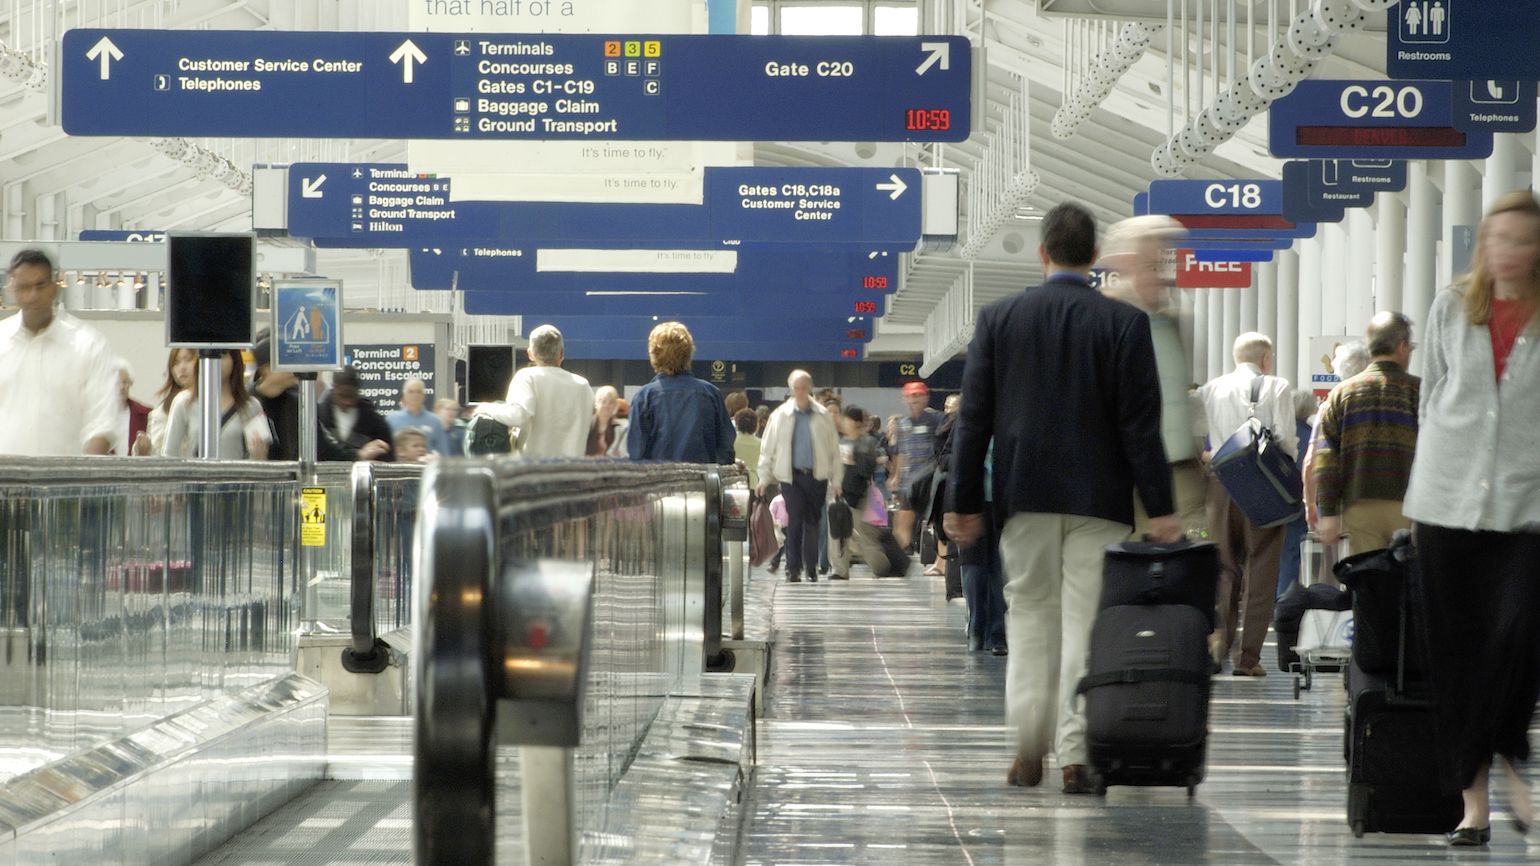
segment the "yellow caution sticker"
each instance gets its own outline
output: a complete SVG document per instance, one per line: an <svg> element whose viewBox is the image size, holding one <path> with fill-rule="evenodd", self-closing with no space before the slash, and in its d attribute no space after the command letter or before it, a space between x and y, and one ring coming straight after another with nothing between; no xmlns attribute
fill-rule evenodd
<svg viewBox="0 0 1540 866"><path fill-rule="evenodd" d="M302 489L301 500L301 538L302 546L311 547L324 547L326 543L326 524L327 496L325 488L316 488L308 487Z"/></svg>

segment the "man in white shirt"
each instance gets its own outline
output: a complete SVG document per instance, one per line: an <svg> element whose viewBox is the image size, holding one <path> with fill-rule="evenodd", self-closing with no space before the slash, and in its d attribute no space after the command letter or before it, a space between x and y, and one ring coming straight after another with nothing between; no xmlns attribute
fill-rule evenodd
<svg viewBox="0 0 1540 866"><path fill-rule="evenodd" d="M23 250L12 259L8 271L9 293L21 312L0 323L0 426L0 455L57 456L109 453L119 426L119 379L115 355L101 333L55 307L58 293L55 265L46 253L38 250Z"/></svg>
<svg viewBox="0 0 1540 866"><path fill-rule="evenodd" d="M584 456L594 411L594 393L587 380L564 369L564 337L558 329L550 325L543 325L530 332L527 354L532 365L518 371L514 376L505 403L482 404L476 411L519 431L514 450L527 457L560 457L579 458Z"/></svg>
<svg viewBox="0 0 1540 866"><path fill-rule="evenodd" d="M1240 636L1232 672L1237 676L1265 676L1260 660L1263 642L1273 615L1276 587L1286 527L1260 528L1248 520L1217 480L1211 480L1209 496L1209 525L1220 552L1221 568L1217 607L1219 625L1210 647L1217 668ZM1207 382L1198 392L1208 420L1208 455L1217 450L1253 415L1275 435L1280 448L1297 460L1298 446L1293 395L1289 382L1273 375L1275 360L1272 340L1263 334L1252 332L1238 336L1233 348L1236 370ZM1256 404L1250 398L1260 379Z"/></svg>

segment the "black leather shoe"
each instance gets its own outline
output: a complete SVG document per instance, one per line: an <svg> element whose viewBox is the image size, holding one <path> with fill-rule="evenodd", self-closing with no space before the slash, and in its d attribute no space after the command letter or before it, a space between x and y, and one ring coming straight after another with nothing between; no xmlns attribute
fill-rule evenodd
<svg viewBox="0 0 1540 866"><path fill-rule="evenodd" d="M849 581L850 579L849 575L844 575L837 573L830 575L829 579L832 580Z"/></svg>
<svg viewBox="0 0 1540 866"><path fill-rule="evenodd" d="M1003 657L1008 655L1008 647L1003 644L992 646L990 650L993 656Z"/></svg>
<svg viewBox="0 0 1540 866"><path fill-rule="evenodd" d="M1490 826L1479 828L1470 827L1457 829L1447 834L1448 844L1452 847L1478 847L1487 845L1491 838Z"/></svg>
<svg viewBox="0 0 1540 866"><path fill-rule="evenodd" d="M809 582L818 582L818 573L810 571L806 577Z"/></svg>
<svg viewBox="0 0 1540 866"><path fill-rule="evenodd" d="M968 639L969 649L972 652L980 652L986 649L982 638L976 635L970 635Z"/></svg>
<svg viewBox="0 0 1540 866"><path fill-rule="evenodd" d="M1530 828L1529 823L1517 817L1512 817L1511 821L1513 828L1521 836L1527 836Z"/></svg>
<svg viewBox="0 0 1540 866"><path fill-rule="evenodd" d="M794 574L792 574L787 577L787 583L801 583L801 576Z"/></svg>
<svg viewBox="0 0 1540 866"><path fill-rule="evenodd" d="M818 571L818 575L827 575L831 569L828 566L821 566Z"/></svg>
<svg viewBox="0 0 1540 866"><path fill-rule="evenodd" d="M1062 771L1063 785L1063 794L1094 794L1096 790L1095 782L1087 767L1077 764L1064 767Z"/></svg>

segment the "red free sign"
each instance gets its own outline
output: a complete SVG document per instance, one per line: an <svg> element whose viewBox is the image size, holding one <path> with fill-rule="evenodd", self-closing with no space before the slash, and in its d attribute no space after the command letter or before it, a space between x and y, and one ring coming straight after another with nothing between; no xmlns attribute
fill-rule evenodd
<svg viewBox="0 0 1540 866"><path fill-rule="evenodd" d="M1177 250L1176 287L1182 289L1216 288L1225 289L1238 289L1249 288L1252 283L1252 264L1248 262L1216 262L1198 261L1192 250Z"/></svg>

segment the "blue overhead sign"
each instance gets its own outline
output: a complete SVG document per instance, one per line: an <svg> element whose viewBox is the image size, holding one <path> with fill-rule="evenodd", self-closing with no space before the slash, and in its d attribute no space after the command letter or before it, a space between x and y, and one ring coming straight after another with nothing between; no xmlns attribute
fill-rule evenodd
<svg viewBox="0 0 1540 866"><path fill-rule="evenodd" d="M774 342L778 340L803 343L840 343L865 344L874 337L872 321L864 319L852 320L848 318L812 319L797 315L795 311L785 311L778 317L733 318L719 317L672 317L687 326L696 341L717 342ZM602 342L640 341L644 346L651 330L660 320L654 316L546 316L532 316L531 321L555 325L567 339Z"/></svg>
<svg viewBox="0 0 1540 866"><path fill-rule="evenodd" d="M1398 192L1405 189L1407 181L1407 162L1398 160L1339 159L1310 161L1313 178L1323 187L1374 192Z"/></svg>
<svg viewBox="0 0 1540 866"><path fill-rule="evenodd" d="M1290 158L1353 159L1472 159L1489 157L1493 148L1491 132L1462 130L1454 123L1452 82L1443 81L1304 80L1290 94L1273 102L1268 112L1270 150L1274 156Z"/></svg>
<svg viewBox="0 0 1540 866"><path fill-rule="evenodd" d="M1520 79L1530 81L1540 80L1540 57L1534 49L1540 41L1540 19L1534 4L1515 0L1405 0L1387 10L1387 73L1393 78L1468 80L1497 79Z"/></svg>
<svg viewBox="0 0 1540 866"><path fill-rule="evenodd" d="M307 164L295 164L289 168L289 231L292 236L317 239L318 245L377 248L406 248L437 241L507 238L526 245L582 247L668 244L841 246L854 245L871 248L912 249L921 237L921 174L917 169L706 167L703 205L516 202L454 202L449 195L453 179L410 172L403 164Z"/></svg>
<svg viewBox="0 0 1540 866"><path fill-rule="evenodd" d="M1192 253L1194 260L1198 262L1251 262L1255 263L1272 261L1275 251L1268 250L1226 248L1217 249L1193 249Z"/></svg>
<svg viewBox="0 0 1540 866"><path fill-rule="evenodd" d="M1318 200L1311 195L1311 163L1304 161L1285 162L1282 169L1284 201L1283 217L1293 220L1306 220L1316 223L1329 223L1340 222L1345 216L1346 206L1340 203Z"/></svg>
<svg viewBox="0 0 1540 866"><path fill-rule="evenodd" d="M898 257L879 253L785 252L742 250L732 254L738 260L730 272L674 270L670 271L580 271L539 268L540 251L524 248L473 246L464 248L412 250L409 255L413 287L426 290L460 289L466 291L603 293L613 295L628 292L716 293L738 291L785 296L851 293L872 296L894 293L898 286Z"/></svg>
<svg viewBox="0 0 1540 866"><path fill-rule="evenodd" d="M1267 179L1217 180L1154 180L1150 185L1147 202L1148 212L1169 215L1275 215L1281 212L1281 185L1279 181Z"/></svg>
<svg viewBox="0 0 1540 866"><path fill-rule="evenodd" d="M630 141L963 141L970 130L971 48L964 37L788 37L782 36L224 31L78 28L65 33L62 50L62 126L70 135Z"/></svg>
<svg viewBox="0 0 1540 866"><path fill-rule="evenodd" d="M1452 86L1453 104L1453 126L1464 130L1525 133L1535 130L1537 118L1536 81L1497 80L1455 81Z"/></svg>
<svg viewBox="0 0 1540 866"><path fill-rule="evenodd" d="M99 242L163 243L165 239L165 231L99 230L87 229L80 232L79 237L80 241Z"/></svg>
<svg viewBox="0 0 1540 866"><path fill-rule="evenodd" d="M843 342L825 343L779 340L768 340L757 342L695 340L695 357L710 359L731 358L741 361L807 362L812 361L861 361L865 355L864 345ZM646 333L639 338L622 341L591 341L568 338L564 340L564 353L567 358L578 360L648 360Z"/></svg>
<svg viewBox="0 0 1540 866"><path fill-rule="evenodd" d="M785 317L790 309L814 319L864 317L870 319L880 318L886 311L886 298L880 295L864 296L844 294L798 295L758 292L683 292L656 290L608 294L601 292L516 292L468 291L463 294L465 312L481 315L558 316L641 316L731 318ZM759 335L778 339L784 335Z"/></svg>
<svg viewBox="0 0 1540 866"><path fill-rule="evenodd" d="M343 357L340 309L341 284L336 281L309 279L305 280L279 280L273 284L273 346L272 365L275 370L287 372L319 372L341 369Z"/></svg>

